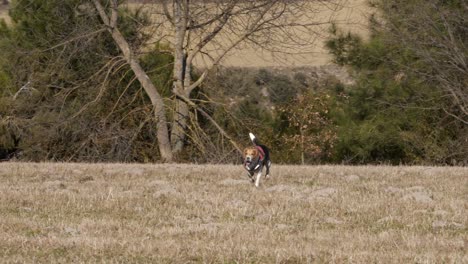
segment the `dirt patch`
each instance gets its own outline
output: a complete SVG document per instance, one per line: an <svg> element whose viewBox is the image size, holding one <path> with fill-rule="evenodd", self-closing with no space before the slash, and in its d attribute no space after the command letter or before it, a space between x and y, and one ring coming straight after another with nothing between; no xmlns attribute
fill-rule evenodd
<svg viewBox="0 0 468 264"><path fill-rule="evenodd" d="M285 185L279 184L281 185L276 185L268 188L264 191L271 192L293 192L297 191L297 188L294 186L289 185Z"/></svg>
<svg viewBox="0 0 468 264"><path fill-rule="evenodd" d="M360 180L361 178L359 176L355 175L347 175L349 176L345 176L344 178L346 182L355 182Z"/></svg>
<svg viewBox="0 0 468 264"><path fill-rule="evenodd" d="M466 227L462 224L454 222L440 221L435 221L432 223L432 227L435 229L451 228L456 229L463 229Z"/></svg>
<svg viewBox="0 0 468 264"><path fill-rule="evenodd" d="M252 183L248 180L243 180L229 179L225 179L227 180L220 181L219 184L226 186L246 185L250 185Z"/></svg>
<svg viewBox="0 0 468 264"><path fill-rule="evenodd" d="M421 186L415 186L407 188L406 189L405 193L408 193L402 197L402 200L407 201L414 201L420 203L432 203L433 201L432 195L431 191Z"/></svg>
<svg viewBox="0 0 468 264"><path fill-rule="evenodd" d="M167 185L163 185L165 186L161 186L161 188L157 190L153 193L153 198L159 198L164 196L169 197L176 197L180 196L180 192L178 192L174 187Z"/></svg>
<svg viewBox="0 0 468 264"><path fill-rule="evenodd" d="M403 197L402 199L406 201L414 201L422 203L432 203L433 201L433 200L430 195L424 192L416 192L414 193L408 194L404 196Z"/></svg>
<svg viewBox="0 0 468 264"><path fill-rule="evenodd" d="M337 189L329 187L328 188L324 188L316 190L310 193L310 198L313 199L322 199L329 198L336 194L337 193Z"/></svg>

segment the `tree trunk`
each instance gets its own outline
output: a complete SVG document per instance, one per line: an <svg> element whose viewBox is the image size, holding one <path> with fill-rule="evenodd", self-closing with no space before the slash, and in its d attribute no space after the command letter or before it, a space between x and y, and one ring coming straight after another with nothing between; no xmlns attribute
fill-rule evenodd
<svg viewBox="0 0 468 264"><path fill-rule="evenodd" d="M184 49L185 39L186 41L187 25L187 15L183 13L188 12L188 2L185 0L179 0L174 2L174 23L176 31L174 47L174 80L173 85L174 93L177 94L182 95L187 98L190 98L190 92L187 88L191 83L191 68L187 59L187 55ZM172 152L176 155L181 152L184 146L189 115L189 108L186 102L177 98L175 100L175 112L173 118L171 133L171 138Z"/></svg>
<svg viewBox="0 0 468 264"><path fill-rule="evenodd" d="M180 99L181 98L176 98L176 110L173 123L171 136L172 146L172 150L175 155L181 152L184 146L185 142L188 121L189 115L189 107L185 101ZM192 89L190 87L192 83L191 74L191 67L187 61L185 67L184 75L183 90L180 94L189 99Z"/></svg>
<svg viewBox="0 0 468 264"><path fill-rule="evenodd" d="M171 138L172 152L176 155L181 152L184 146L189 115L189 107L186 102L178 98L175 98L175 111L173 116L173 120L171 134ZM183 95L183 96L190 99L190 93L183 88L181 89L174 89L176 90L175 94ZM182 84L181 87L185 87Z"/></svg>
<svg viewBox="0 0 468 264"><path fill-rule="evenodd" d="M189 108L187 104L183 101L179 99L175 99L176 103L174 116L174 120L172 126L171 136L172 152L176 155L181 152L184 146L184 142L186 137L186 132L189 115ZM189 98L191 96L184 94L185 97Z"/></svg>
<svg viewBox="0 0 468 264"><path fill-rule="evenodd" d="M304 148L304 133L302 127L302 123L301 126L300 130L301 140L301 164L304 165L305 165L305 156L304 151L305 153Z"/></svg>
<svg viewBox="0 0 468 264"><path fill-rule="evenodd" d="M150 79L139 63L138 60L133 53L128 43L116 26L117 16L117 4L111 1L113 7L111 17L106 14L104 9L98 0L94 0L95 6L99 13L101 18L111 34L115 42L123 53L124 57L147 94L150 99L154 109L154 113L157 125L157 133L158 145L162 160L165 162L171 162L173 158L169 136L166 116L163 99Z"/></svg>

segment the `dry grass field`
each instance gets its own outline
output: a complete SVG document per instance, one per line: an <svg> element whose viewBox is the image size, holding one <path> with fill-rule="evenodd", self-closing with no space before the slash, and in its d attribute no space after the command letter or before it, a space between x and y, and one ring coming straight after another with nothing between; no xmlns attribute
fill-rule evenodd
<svg viewBox="0 0 468 264"><path fill-rule="evenodd" d="M92 263L97 262L116 263L383 263L468 263L468 168L455 167L317 166L273 166L273 177L257 189L249 183L241 166L227 165L144 165L130 164L0 163L0 263Z"/></svg>

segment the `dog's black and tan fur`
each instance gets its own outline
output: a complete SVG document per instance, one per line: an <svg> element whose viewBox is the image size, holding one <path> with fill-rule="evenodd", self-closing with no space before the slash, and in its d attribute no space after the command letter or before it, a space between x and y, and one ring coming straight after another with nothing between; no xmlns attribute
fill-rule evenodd
<svg viewBox="0 0 468 264"><path fill-rule="evenodd" d="M248 171L248 175L252 182L254 182L256 187L259 187L260 179L262 175L262 171L264 166L266 167L266 173L265 177L268 178L270 177L270 169L271 165L270 154L268 147L259 143L256 137L251 133L249 133L250 138L254 146L245 148L243 153L244 155L244 168ZM254 173L257 173L256 178L254 178Z"/></svg>

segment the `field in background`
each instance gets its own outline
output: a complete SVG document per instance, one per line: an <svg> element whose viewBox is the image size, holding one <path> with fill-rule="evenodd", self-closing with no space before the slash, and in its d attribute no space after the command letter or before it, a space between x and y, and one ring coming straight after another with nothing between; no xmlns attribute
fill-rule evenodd
<svg viewBox="0 0 468 264"><path fill-rule="evenodd" d="M393 167L377 166L357 167L335 166L273 166L272 179L262 182L260 189L255 189L247 180L242 167L232 165L213 165L61 164L1 163L0 168L0 259L4 262L30 263L100 262L207 263L305 263L309 262L398 263L467 263L468 223L468 168L452 167Z"/></svg>
<svg viewBox="0 0 468 264"><path fill-rule="evenodd" d="M340 30L352 32L366 38L369 32L368 25L368 18L375 10L369 6L368 0L346 0L339 1L340 7L320 1L313 1L308 7L309 15L290 19L297 22L305 24L313 22L323 24L312 27L316 34L313 41L306 47L283 50L284 53L272 53L261 49L248 46L243 46L232 51L222 60L221 64L225 66L238 67L297 67L326 65L331 64L332 57L325 47L325 42L330 36L329 31L332 21L337 25ZM152 14L160 12L162 8L157 5L151 4L144 4L130 3L129 7L133 9L143 6L145 10ZM194 63L198 68L202 68L212 65L208 56L199 56L195 58ZM207 47L208 55L217 57L219 51L208 43ZM216 41L222 43L230 43L222 34L223 37L215 38ZM173 32L162 30L159 35L166 35L170 36ZM153 16L153 20L159 21L158 16ZM158 41L160 37L157 33L154 37ZM310 36L304 35L304 39L310 38ZM154 33L154 29L149 31Z"/></svg>
<svg viewBox="0 0 468 264"><path fill-rule="evenodd" d="M317 66L331 64L331 57L325 47L323 42L326 39L328 26L316 30L323 35L316 40L315 46L310 53L298 55L287 54L282 56L280 55L273 56L268 52L264 52L251 48L247 48L240 50L235 50L223 60L222 64L226 66L245 67L273 67L277 66L288 67ZM366 37L368 33L367 22L367 17L373 11L367 4L368 0L347 0L342 3L346 3L344 8L335 13L330 10L324 11L320 16L321 21L327 21L332 17L336 20L339 27L345 30L349 30L362 36ZM0 17L10 21L5 6L0 5ZM194 63L200 67L205 67L205 61L200 58ZM145 7L150 10L155 6L150 4L145 4ZM129 4L133 9L142 5L131 3L133 4Z"/></svg>
<svg viewBox="0 0 468 264"><path fill-rule="evenodd" d="M0 20L3 19L7 22L9 23L10 21L10 17L8 15L8 6L2 5L0 2Z"/></svg>

